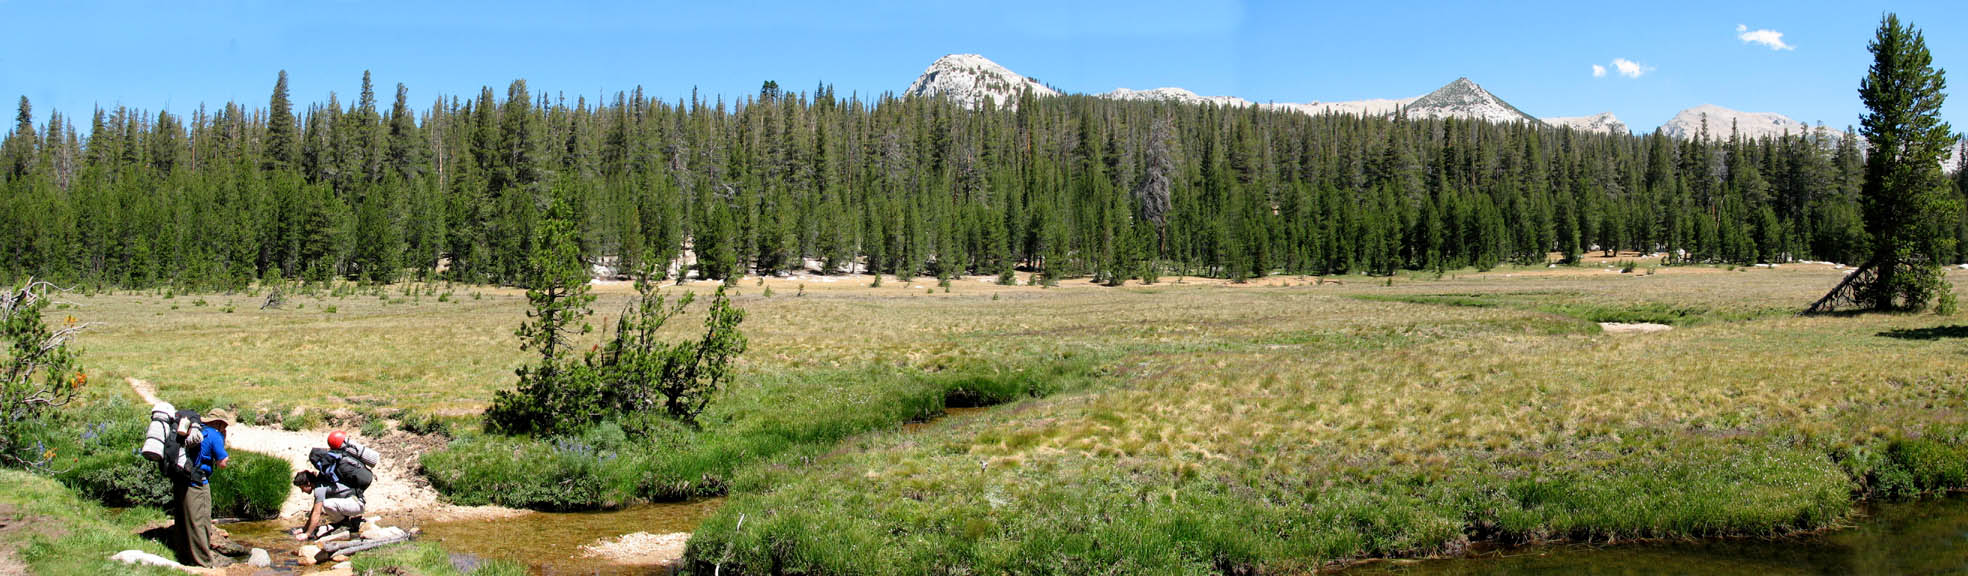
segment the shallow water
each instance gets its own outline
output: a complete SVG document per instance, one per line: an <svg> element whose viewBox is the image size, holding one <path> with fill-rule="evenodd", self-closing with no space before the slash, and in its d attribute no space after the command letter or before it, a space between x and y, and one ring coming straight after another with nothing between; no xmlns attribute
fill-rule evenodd
<svg viewBox="0 0 1968 576"><path fill-rule="evenodd" d="M424 541L440 542L451 554L518 561L532 567L535 573L547 575L580 574L626 575L633 574L668 574L667 569L615 565L600 559L580 557L581 546L637 532L656 534L694 531L699 523L722 503L722 498L675 503L642 504L616 511L569 513L536 513L504 519L427 523L422 525Z"/></svg>
<svg viewBox="0 0 1968 576"><path fill-rule="evenodd" d="M638 566L620 566L601 559L580 557L581 546L637 532L653 533L690 532L723 501L719 498L677 503L643 504L615 511L571 513L532 513L510 518L414 523L385 517L385 523L422 529L421 541L440 543L453 557L454 564L469 566L485 559L513 560L528 565L536 575L630 575L670 573L668 569ZM292 553L299 545L284 532L294 525L290 520L232 524L224 526L243 545L268 549L275 562L274 573L291 573L297 568Z"/></svg>
<svg viewBox="0 0 1968 576"><path fill-rule="evenodd" d="M1850 528L1819 535L1779 539L1749 539L1683 542L1658 542L1605 546L1573 545L1511 549L1465 558L1399 563L1375 563L1340 572L1347 576L1411 575L1422 576L1579 574L1584 575L1673 575L1692 574L1734 576L1938 574L1968 574L1968 499L1953 498L1936 501L1875 504Z"/></svg>

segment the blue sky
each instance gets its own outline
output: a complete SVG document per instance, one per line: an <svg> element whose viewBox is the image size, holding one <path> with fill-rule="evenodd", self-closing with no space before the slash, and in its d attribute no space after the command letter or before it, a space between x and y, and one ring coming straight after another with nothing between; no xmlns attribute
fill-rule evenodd
<svg viewBox="0 0 1968 576"><path fill-rule="evenodd" d="M1854 90L1869 61L1865 47L1883 12L1893 11L1924 29L1939 67L1968 71L1968 2L1424 2L1047 1L830 3L813 1L573 3L515 2L148 2L48 2L0 0L0 98L29 97L42 121L52 108L81 119L96 105L185 111L231 99L263 107L278 69L288 69L297 101L324 101L331 90L351 100L364 69L373 70L383 100L402 81L420 110L440 94L474 96L479 88L525 77L534 90L593 96L642 86L650 93L675 100L693 89L732 97L754 93L766 78L796 91L831 82L840 94L901 91L932 61L945 53L975 52L1070 92L1179 86L1204 94L1293 102L1417 96L1465 75L1535 116L1585 115L1609 110L1638 130L1650 130L1684 108L1706 103L1845 127L1862 112ZM1957 128L1968 128L1968 95L1960 95L1945 111ZM1635 64L1639 77L1621 74L1616 58Z"/></svg>

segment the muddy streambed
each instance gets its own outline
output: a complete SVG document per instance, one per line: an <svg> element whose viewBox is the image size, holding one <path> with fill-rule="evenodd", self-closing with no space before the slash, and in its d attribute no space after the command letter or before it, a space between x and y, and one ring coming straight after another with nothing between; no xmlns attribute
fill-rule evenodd
<svg viewBox="0 0 1968 576"><path fill-rule="evenodd" d="M583 546L638 532L657 534L694 531L697 525L722 503L722 498L676 503L641 504L614 511L567 513L530 513L512 517L443 521L418 521L385 517L385 522L406 528L415 527L422 531L419 541L440 543L452 556L453 564L466 569L486 559L503 559L527 564L536 575L620 575L669 574L671 570L661 566L623 564L608 559L583 556ZM240 544L267 549L275 562L274 573L292 573L299 570L292 552L300 545L284 532L295 524L291 521L268 521L223 525Z"/></svg>
<svg viewBox="0 0 1968 576"><path fill-rule="evenodd" d="M1658 542L1600 546L1572 545L1495 550L1463 558L1406 562L1380 562L1342 571L1345 576L1411 575L1416 576L1509 575L1671 575L1692 574L1730 576L1942 574L1968 574L1968 498L1955 497L1936 501L1868 504L1849 528L1816 535L1775 539L1746 539Z"/></svg>

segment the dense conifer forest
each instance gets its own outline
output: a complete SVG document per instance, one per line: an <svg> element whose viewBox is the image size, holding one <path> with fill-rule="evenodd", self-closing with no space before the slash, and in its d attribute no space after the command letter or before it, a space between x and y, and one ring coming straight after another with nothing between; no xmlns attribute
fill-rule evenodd
<svg viewBox="0 0 1968 576"><path fill-rule="evenodd" d="M440 96L419 108L401 83L385 105L366 75L352 104L335 95L296 108L282 73L265 108L232 102L182 115L120 108L95 110L86 119L51 112L40 123L26 97L0 151L0 278L38 277L89 286L235 288L266 279L396 281L405 277L516 284L534 232L557 201L574 217L584 259L610 270L729 279L751 274L877 272L904 277L980 274L1015 280L1084 277L1111 284L1178 274L1242 280L1274 274L1389 273L1567 260L1595 251L1666 252L1670 262L1753 264L1809 259L1856 263L1868 255L1860 203L1865 158L1850 129L1755 140L1736 137L1731 126L1706 126L1710 137L1683 140L1447 119L1381 118L1114 100L1083 96L1031 97L973 111L936 98L843 97L828 86L797 94L768 81L755 96L669 102L634 91L596 100L532 91L524 80L470 97ZM1949 235L1968 240L1968 226L1955 217Z"/></svg>

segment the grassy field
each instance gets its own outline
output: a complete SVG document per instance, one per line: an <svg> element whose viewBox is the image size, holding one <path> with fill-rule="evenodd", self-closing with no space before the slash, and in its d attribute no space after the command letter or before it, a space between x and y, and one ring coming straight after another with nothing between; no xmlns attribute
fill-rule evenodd
<svg viewBox="0 0 1968 576"><path fill-rule="evenodd" d="M1205 280L1111 289L1070 282L1060 288L1000 287L965 278L949 292L900 282L785 280L740 284L752 349L710 429L768 425L782 438L814 426L830 434L754 469L692 541L690 559L706 571L866 573L973 572L1183 572L1311 569L1362 556L1452 553L1474 539L1521 541L1772 533L1834 524L1865 494L1901 495L1966 486L1968 321L1924 315L1800 318L1792 315L1837 282L1841 271L1799 264L1774 269L1663 268L1631 275L1596 267L1341 279L1279 277L1236 288ZM523 359L510 332L522 318L522 297L511 290L435 286L417 292L300 298L283 310L261 311L255 296L75 295L62 313L102 324L85 339L92 376L98 383L132 376L154 381L164 395L276 411L292 407L469 413L484 406ZM919 397L928 376L1051 365L1063 357L1097 362L1097 381L916 431L893 425L942 407ZM1602 334L1597 321L1651 321L1677 326L1664 334ZM628 290L604 286L596 326L621 307ZM879 414L844 428L842 413ZM747 447L712 458L762 458Z"/></svg>
<svg viewBox="0 0 1968 576"><path fill-rule="evenodd" d="M141 574L163 575L182 574L178 571L161 568L128 566L108 560L111 554L134 549L170 558L172 554L160 544L137 537L136 530L164 519L162 514L153 509L139 507L114 514L92 501L78 496L52 479L16 470L0 470L0 545L0 573L10 573L23 568L36 574L54 575ZM9 566L9 562L19 562L25 566Z"/></svg>

